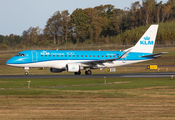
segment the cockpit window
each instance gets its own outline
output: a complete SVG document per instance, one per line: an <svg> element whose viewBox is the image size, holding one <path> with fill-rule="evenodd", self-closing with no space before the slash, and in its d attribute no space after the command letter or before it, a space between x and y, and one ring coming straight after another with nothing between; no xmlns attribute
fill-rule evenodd
<svg viewBox="0 0 175 120"><path fill-rule="evenodd" d="M19 56L19 52L18 54L15 56Z"/></svg>
<svg viewBox="0 0 175 120"><path fill-rule="evenodd" d="M19 53L15 56L25 56L25 54L21 53Z"/></svg>

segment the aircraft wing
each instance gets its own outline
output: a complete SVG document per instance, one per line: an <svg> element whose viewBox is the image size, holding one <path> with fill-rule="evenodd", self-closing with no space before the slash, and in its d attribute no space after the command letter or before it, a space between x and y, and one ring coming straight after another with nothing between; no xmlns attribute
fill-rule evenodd
<svg viewBox="0 0 175 120"><path fill-rule="evenodd" d="M105 62L112 62L118 59L122 59L126 57L132 49L129 50L119 57L114 59L110 59L96 60L84 62L80 62L83 64L92 65L98 64L101 64Z"/></svg>
<svg viewBox="0 0 175 120"><path fill-rule="evenodd" d="M150 55L140 56L141 57L152 57L157 58L161 57L161 54L165 54L169 52L162 52L160 53L155 53Z"/></svg>

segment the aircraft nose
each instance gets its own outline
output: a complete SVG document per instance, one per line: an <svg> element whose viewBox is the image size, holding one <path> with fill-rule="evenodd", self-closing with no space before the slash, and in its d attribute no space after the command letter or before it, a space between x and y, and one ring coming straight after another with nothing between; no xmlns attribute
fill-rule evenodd
<svg viewBox="0 0 175 120"><path fill-rule="evenodd" d="M14 63L14 61L12 57L11 59L9 59L6 63L6 65L9 65Z"/></svg>

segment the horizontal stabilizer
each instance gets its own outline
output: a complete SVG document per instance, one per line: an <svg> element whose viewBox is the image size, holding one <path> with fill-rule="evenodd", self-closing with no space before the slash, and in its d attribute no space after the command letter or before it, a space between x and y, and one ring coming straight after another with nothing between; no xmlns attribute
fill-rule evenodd
<svg viewBox="0 0 175 120"><path fill-rule="evenodd" d="M152 57L156 58L161 57L161 54L165 54L169 52L162 52L160 53L155 53L150 55L140 56L141 57Z"/></svg>

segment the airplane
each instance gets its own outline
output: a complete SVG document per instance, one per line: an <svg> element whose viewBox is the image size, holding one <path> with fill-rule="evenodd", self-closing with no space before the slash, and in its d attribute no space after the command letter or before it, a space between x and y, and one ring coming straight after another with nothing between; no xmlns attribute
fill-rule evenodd
<svg viewBox="0 0 175 120"><path fill-rule="evenodd" d="M158 53L153 53L158 27L158 25L151 25L148 29L136 44L136 45L130 48L123 51L101 51L103 50L95 51L91 51L69 50L27 50L20 52L16 55L8 60L6 63L7 65L15 67L20 67L24 68L26 77L29 73L29 68L50 68L50 72L57 73L59 73L65 71L74 73L75 75L79 75L81 74L81 70L85 70L85 74L87 75L91 75L92 73L91 69L95 69L102 68L100 69L111 68L127 65L140 62L151 60L162 56L160 55L165 53L164 52Z"/></svg>

